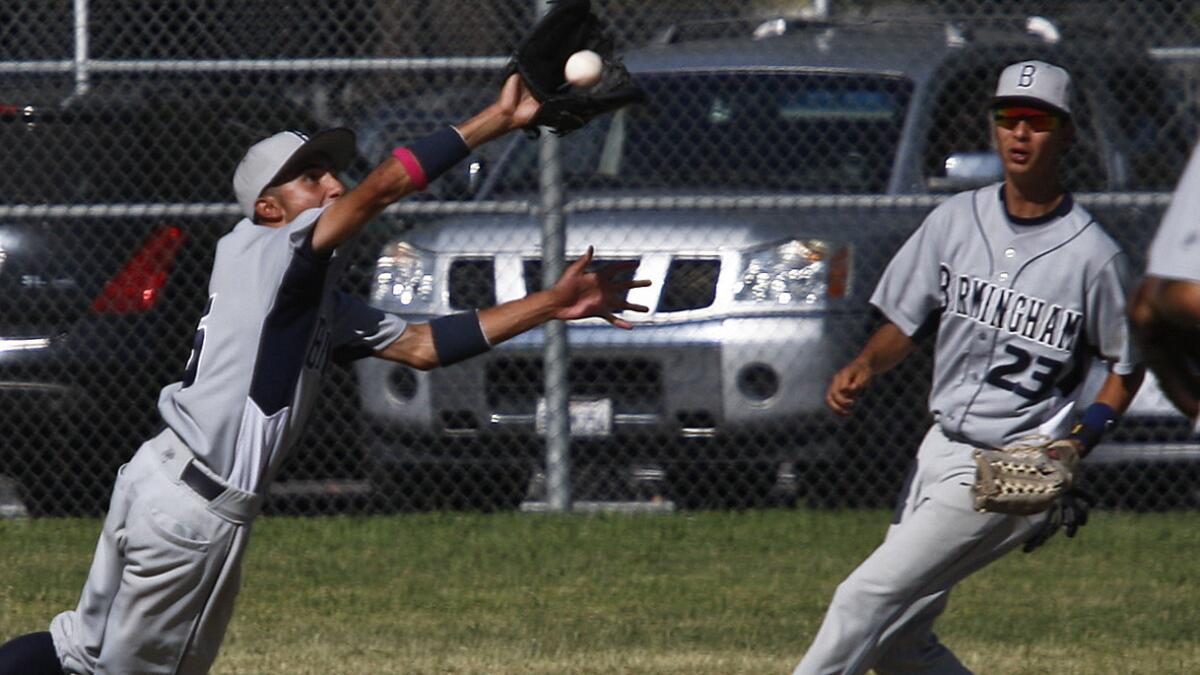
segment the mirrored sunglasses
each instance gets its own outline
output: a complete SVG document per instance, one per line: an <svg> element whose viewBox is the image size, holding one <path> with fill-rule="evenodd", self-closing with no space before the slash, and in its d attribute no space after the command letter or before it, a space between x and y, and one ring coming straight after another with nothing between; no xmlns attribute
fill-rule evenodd
<svg viewBox="0 0 1200 675"><path fill-rule="evenodd" d="M997 126L1009 130L1015 129L1021 121L1025 121L1034 132L1047 132L1061 127L1062 120L1059 115L1041 109L1025 107L1006 107L993 110L993 120Z"/></svg>

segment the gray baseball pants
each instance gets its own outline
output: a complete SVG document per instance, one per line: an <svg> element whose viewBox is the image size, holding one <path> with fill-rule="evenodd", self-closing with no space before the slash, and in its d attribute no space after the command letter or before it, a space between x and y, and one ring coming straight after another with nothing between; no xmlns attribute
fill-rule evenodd
<svg viewBox="0 0 1200 675"><path fill-rule="evenodd" d="M793 675L862 674L873 668L879 675L898 673L952 674L971 673L935 636L931 626L947 605L950 590L956 583L1017 547L1034 532L1045 515L1027 517L979 513L974 510L970 488L975 472L971 444L949 440L935 424L924 437L894 520L882 544L839 585L815 639Z"/></svg>
<svg viewBox="0 0 1200 675"><path fill-rule="evenodd" d="M49 629L65 672L80 675L95 673L128 674L206 674L216 657L240 586L240 566L253 519L261 509L261 497L229 487L197 463L192 463L193 455L170 429L143 444L131 461L121 468L91 568L77 608L55 616Z"/></svg>

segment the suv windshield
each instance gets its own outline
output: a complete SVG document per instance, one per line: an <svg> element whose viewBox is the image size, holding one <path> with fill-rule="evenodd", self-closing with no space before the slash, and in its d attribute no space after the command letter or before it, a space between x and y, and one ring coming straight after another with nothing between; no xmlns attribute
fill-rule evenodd
<svg viewBox="0 0 1200 675"><path fill-rule="evenodd" d="M782 190L806 193L875 193L885 191L913 84L900 77L870 74L836 74L786 71L650 74L637 76L648 95L648 102L597 120L563 142L564 176L568 189L683 190ZM523 142L497 180L497 193L524 191L536 183L537 143Z"/></svg>

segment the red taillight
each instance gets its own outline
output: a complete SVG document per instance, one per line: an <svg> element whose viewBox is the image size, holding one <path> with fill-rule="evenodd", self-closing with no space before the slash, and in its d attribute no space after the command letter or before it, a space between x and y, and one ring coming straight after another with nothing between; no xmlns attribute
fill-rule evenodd
<svg viewBox="0 0 1200 675"><path fill-rule="evenodd" d="M167 280L177 252L187 237L181 228L174 226L164 226L155 231L112 279L108 281L100 294L93 302L92 312L103 314L129 314L145 312L153 308Z"/></svg>

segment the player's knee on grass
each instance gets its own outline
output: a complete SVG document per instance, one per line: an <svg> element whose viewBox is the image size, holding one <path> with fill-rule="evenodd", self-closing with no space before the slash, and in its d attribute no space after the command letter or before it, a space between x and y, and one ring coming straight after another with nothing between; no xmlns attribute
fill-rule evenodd
<svg viewBox="0 0 1200 675"><path fill-rule="evenodd" d="M39 632L20 636L0 646L0 675L63 675L63 671L56 652L49 632Z"/></svg>

